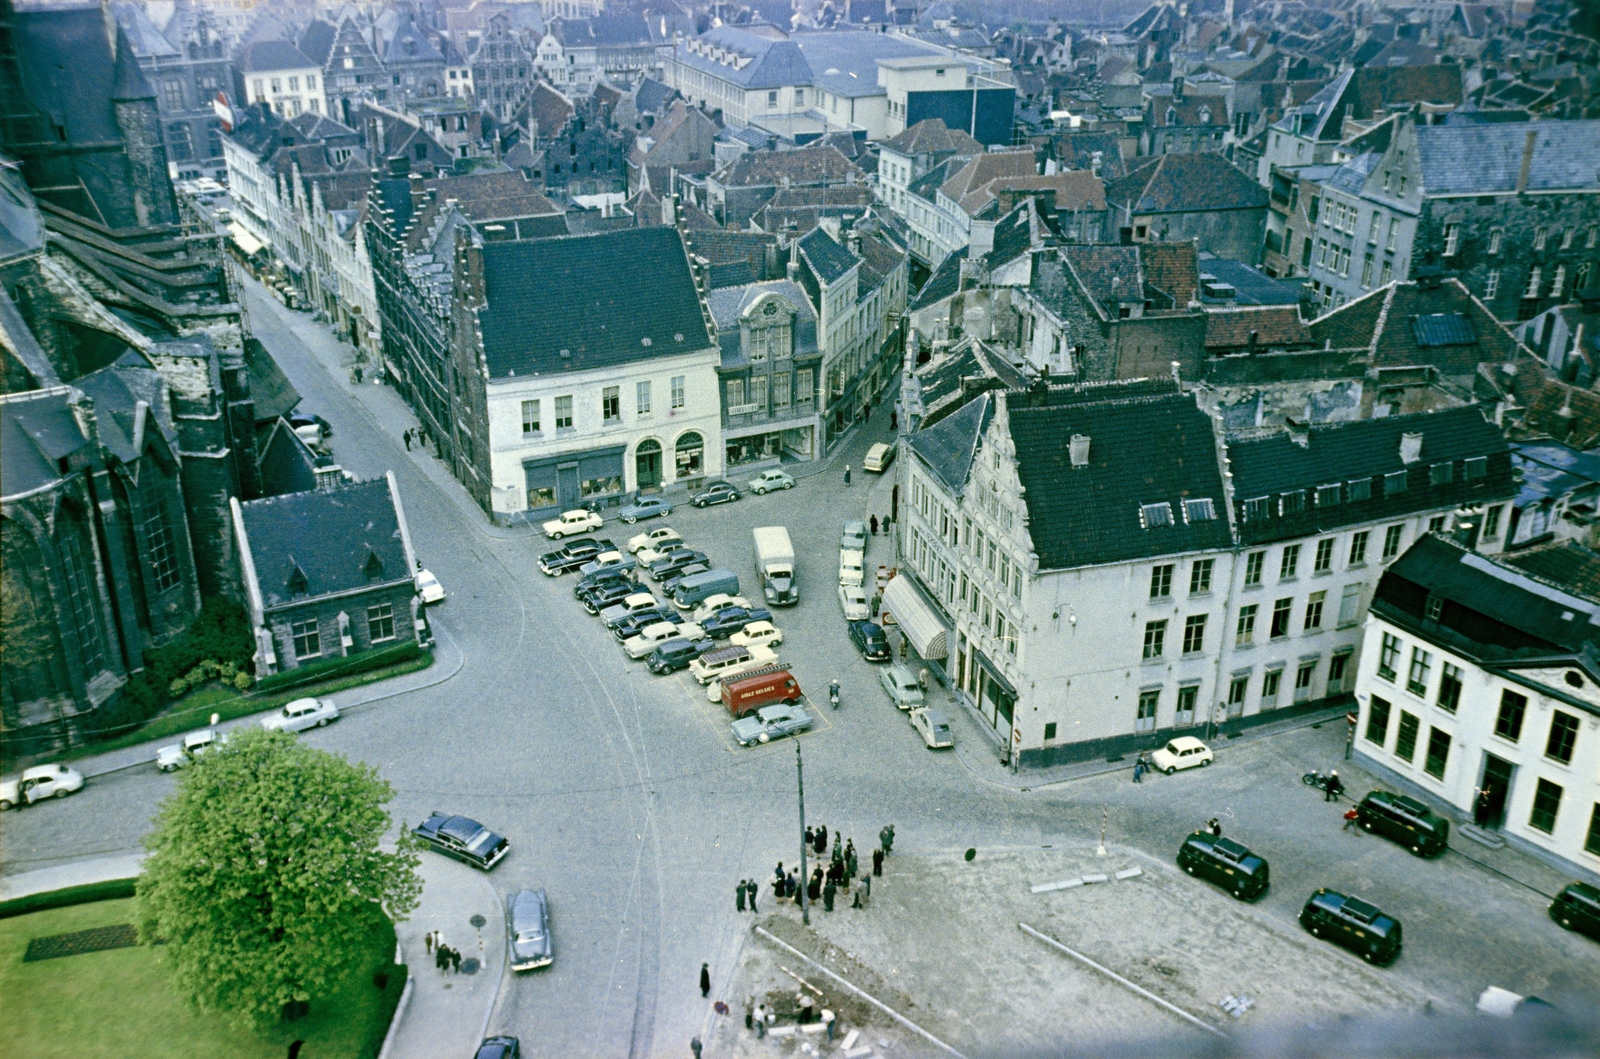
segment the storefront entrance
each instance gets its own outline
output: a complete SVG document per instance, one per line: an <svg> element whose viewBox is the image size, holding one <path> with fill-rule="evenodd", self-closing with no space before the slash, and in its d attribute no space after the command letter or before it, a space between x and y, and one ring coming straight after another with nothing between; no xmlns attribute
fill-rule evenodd
<svg viewBox="0 0 1600 1059"><path fill-rule="evenodd" d="M1492 754L1485 753L1483 772L1479 787L1484 797L1481 814L1478 806L1474 804L1474 820L1484 827L1499 828L1504 821L1505 809L1509 796L1515 769L1514 765Z"/></svg>
<svg viewBox="0 0 1600 1059"><path fill-rule="evenodd" d="M640 442L636 450L636 475L637 489L642 490L659 488L661 484L662 466L662 448L658 441L647 439Z"/></svg>

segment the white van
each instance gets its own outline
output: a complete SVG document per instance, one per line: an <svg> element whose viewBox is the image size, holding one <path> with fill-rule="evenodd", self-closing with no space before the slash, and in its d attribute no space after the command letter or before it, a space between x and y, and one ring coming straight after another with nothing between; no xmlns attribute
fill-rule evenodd
<svg viewBox="0 0 1600 1059"><path fill-rule="evenodd" d="M689 670L700 684L705 685L712 681L725 679L731 675L777 662L777 655L769 647L757 646L748 648L731 646L707 652L690 663Z"/></svg>
<svg viewBox="0 0 1600 1059"><path fill-rule="evenodd" d="M877 443L870 447L866 454L862 465L865 472L880 473L887 469L893 461L895 454L895 446L887 443Z"/></svg>

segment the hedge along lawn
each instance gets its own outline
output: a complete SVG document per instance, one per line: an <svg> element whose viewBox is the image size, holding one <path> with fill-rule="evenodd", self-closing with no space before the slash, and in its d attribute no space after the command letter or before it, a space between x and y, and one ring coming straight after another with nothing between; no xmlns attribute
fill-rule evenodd
<svg viewBox="0 0 1600 1059"><path fill-rule="evenodd" d="M0 920L0 1047L6 1055L36 1059L142 1059L160 1057L227 1057L231 1059L282 1059L296 1038L306 1042L301 1054L308 1058L337 1056L343 1059L372 1059L380 1047L404 985L405 967L392 964L396 944L393 927L381 914L374 914L364 958L330 997L312 999L307 1017L258 1030L237 1026L216 1015L200 1013L170 988L161 946L139 946L22 963L30 939L135 921L131 898L72 906ZM372 978L381 970L389 975L386 989L377 989Z"/></svg>
<svg viewBox="0 0 1600 1059"><path fill-rule="evenodd" d="M52 756L50 760L73 760L180 734L206 726L212 713L219 714L219 722L273 709L297 698L324 696L426 668L433 663L433 652L424 651L416 657L392 666L298 687L271 694L245 695L216 681L195 690L173 704L169 711L155 716L148 723L123 735L105 741L86 744L64 754Z"/></svg>

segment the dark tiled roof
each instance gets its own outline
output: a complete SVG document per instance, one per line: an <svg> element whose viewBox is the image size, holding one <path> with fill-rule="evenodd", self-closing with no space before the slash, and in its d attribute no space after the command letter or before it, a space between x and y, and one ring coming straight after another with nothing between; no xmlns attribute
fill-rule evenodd
<svg viewBox="0 0 1600 1059"><path fill-rule="evenodd" d="M994 397L986 393L969 402L934 425L907 436L904 442L941 480L949 491L958 493L964 488L977 448L979 440L993 418Z"/></svg>
<svg viewBox="0 0 1600 1059"><path fill-rule="evenodd" d="M305 54L291 42L286 40L260 40L243 45L234 63L240 72L245 74L317 67L317 62Z"/></svg>
<svg viewBox="0 0 1600 1059"><path fill-rule="evenodd" d="M1207 312L1204 345L1209 349L1247 348L1252 332L1256 335L1257 346L1260 350L1291 348L1308 344L1311 340L1310 331L1301 320L1296 306L1268 306L1215 309Z"/></svg>
<svg viewBox="0 0 1600 1059"><path fill-rule="evenodd" d="M1242 539L1250 543L1314 534L1346 525L1514 495L1510 449L1497 428L1486 420L1477 405L1431 412L1309 427L1307 444L1301 445L1286 431L1259 438L1231 440L1227 446ZM1370 499L1352 501L1348 488L1341 490L1338 504L1318 505L1313 494L1320 486L1339 484L1370 478ZM1408 465L1402 460L1402 435L1421 434L1420 457ZM1480 456L1488 458L1484 477L1469 480L1461 460ZM1408 470L1405 490L1387 496L1383 475ZM1270 497L1271 515L1252 521L1247 514L1249 500ZM1299 512L1281 513L1280 495L1306 489ZM1449 483L1431 484L1431 467L1436 464L1453 464Z"/></svg>
<svg viewBox="0 0 1600 1059"><path fill-rule="evenodd" d="M1600 119L1525 123L1417 126L1418 161L1422 168L1424 188L1429 195L1520 191L1524 186L1528 192L1600 188L1600 174L1592 160L1600 156ZM1525 185L1521 182L1524 164L1527 168Z"/></svg>
<svg viewBox="0 0 1600 1059"><path fill-rule="evenodd" d="M940 153L977 155L984 151L984 146L962 130L950 130L940 118L931 118L919 122L907 128L893 138L882 142L881 146L909 156Z"/></svg>
<svg viewBox="0 0 1600 1059"><path fill-rule="evenodd" d="M968 255L969 247L964 246L944 257L935 271L917 292L909 307L912 312L935 304L955 294L960 288L960 264Z"/></svg>
<svg viewBox="0 0 1600 1059"><path fill-rule="evenodd" d="M1506 555L1501 560L1551 583L1570 587L1592 598L1600 600L1600 553L1585 547L1575 541L1567 540L1520 550Z"/></svg>
<svg viewBox="0 0 1600 1059"><path fill-rule="evenodd" d="M13 398L0 405L0 468L0 495L15 496L33 491L63 478L58 462L88 444L68 404L66 392L57 391Z"/></svg>
<svg viewBox="0 0 1600 1059"><path fill-rule="evenodd" d="M1211 418L1198 408L1192 396L1178 394L1111 399L1114 387L1090 392L1109 399L1028 408L1023 395L1011 394L1006 405L1029 519L1028 527L1042 569L1059 569L1195 550L1227 548L1231 542ZM1215 519L1187 522L1183 500L1212 499ZM1141 505L1170 504L1171 523L1146 529ZM1088 466L1072 467L1069 442L1075 434L1089 437Z"/></svg>
<svg viewBox="0 0 1600 1059"><path fill-rule="evenodd" d="M70 143L118 141L123 137L112 107L117 69L109 50L104 15L98 5L17 11L10 16L15 53L26 60L20 63L21 92L41 115L57 114Z"/></svg>
<svg viewBox="0 0 1600 1059"><path fill-rule="evenodd" d="M532 375L604 367L703 349L712 345L681 237L674 227L630 228L584 236L516 242L490 242L483 246L485 308L478 315L489 376Z"/></svg>
<svg viewBox="0 0 1600 1059"><path fill-rule="evenodd" d="M818 227L799 240L799 251L823 284L831 284L842 278L860 261L849 249L836 241L822 228Z"/></svg>
<svg viewBox="0 0 1600 1059"><path fill-rule="evenodd" d="M1454 277L1443 280L1436 289L1424 289L1415 282L1397 282L1349 303L1309 324L1313 339L1337 349L1369 348L1374 367L1433 366L1446 376L1471 375L1481 363L1511 361L1518 346L1514 336ZM1423 345L1418 342L1417 319L1433 317L1459 315L1460 320L1447 324L1423 323L1423 334L1439 333L1463 340L1470 331L1474 341Z"/></svg>
<svg viewBox="0 0 1600 1059"><path fill-rule="evenodd" d="M241 510L255 575L266 606L275 606L291 602L290 580L297 568L305 576L307 598L366 588L374 584L409 579L411 575L396 504L386 477L330 489L288 494L242 503ZM382 575L374 581L368 577L368 564L374 555L382 565Z"/></svg>
<svg viewBox="0 0 1600 1059"><path fill-rule="evenodd" d="M1115 304L1120 301L1142 301L1144 297L1139 247L1104 245L1069 245L1061 248L1061 257L1069 266L1086 293L1103 309L1109 306L1110 315L1115 317Z"/></svg>
<svg viewBox="0 0 1600 1059"><path fill-rule="evenodd" d="M726 187L800 186L867 182L864 171L835 147L827 146L785 151L753 151L744 153L717 174L716 181Z"/></svg>
<svg viewBox="0 0 1600 1059"><path fill-rule="evenodd" d="M299 50L319 65L325 65L331 51L336 33L335 26L320 19L313 19L301 33L298 43Z"/></svg>
<svg viewBox="0 0 1600 1059"><path fill-rule="evenodd" d="M1170 296L1174 303L1173 308L1182 309L1197 296L1198 277L1197 254L1194 242L1152 242L1139 245L1139 257L1144 270L1145 282Z"/></svg>
<svg viewBox="0 0 1600 1059"><path fill-rule="evenodd" d="M1106 190L1107 201L1117 206L1125 205L1139 213L1188 212L1259 208L1267 206L1267 190L1215 151L1165 155L1132 171L1128 176L1111 184Z"/></svg>

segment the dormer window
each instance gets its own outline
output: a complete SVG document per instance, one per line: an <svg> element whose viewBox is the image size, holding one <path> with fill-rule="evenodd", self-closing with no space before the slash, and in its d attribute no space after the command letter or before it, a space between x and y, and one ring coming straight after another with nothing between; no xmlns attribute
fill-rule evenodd
<svg viewBox="0 0 1600 1059"><path fill-rule="evenodd" d="M296 565L292 569L286 586L291 597L308 595L308 580L303 570Z"/></svg>
<svg viewBox="0 0 1600 1059"><path fill-rule="evenodd" d="M1146 529L1173 525L1173 515L1170 503L1164 502L1141 505L1140 512L1142 526Z"/></svg>
<svg viewBox="0 0 1600 1059"><path fill-rule="evenodd" d="M363 570L365 577L370 581L382 580L384 569L382 561L375 553L369 551Z"/></svg>
<svg viewBox="0 0 1600 1059"><path fill-rule="evenodd" d="M1165 115L1165 122L1168 126L1177 124L1177 110L1173 107L1169 106Z"/></svg>
<svg viewBox="0 0 1600 1059"><path fill-rule="evenodd" d="M1213 500L1209 498L1184 500L1184 513L1186 523L1190 523L1215 520L1216 516Z"/></svg>

